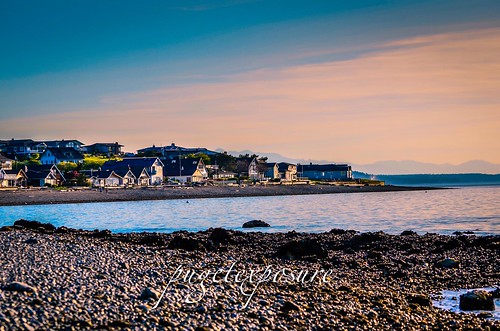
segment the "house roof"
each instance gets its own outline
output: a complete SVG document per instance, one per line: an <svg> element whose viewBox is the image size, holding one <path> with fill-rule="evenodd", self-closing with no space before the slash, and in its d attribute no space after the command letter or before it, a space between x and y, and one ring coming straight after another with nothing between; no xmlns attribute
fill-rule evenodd
<svg viewBox="0 0 500 331"><path fill-rule="evenodd" d="M50 151L57 159L61 161L66 160L83 160L84 156L78 151L72 148L60 148L48 147L44 153L42 155Z"/></svg>
<svg viewBox="0 0 500 331"><path fill-rule="evenodd" d="M288 170L289 168L289 166L298 166L295 164L283 162L279 162L281 163L278 163L278 168L280 172L284 172Z"/></svg>
<svg viewBox="0 0 500 331"><path fill-rule="evenodd" d="M66 180L63 174L55 164L47 164L43 165L31 164L27 166L28 171L50 171L53 169L54 169L59 173L62 178L63 182L64 181Z"/></svg>
<svg viewBox="0 0 500 331"><path fill-rule="evenodd" d="M80 172L91 178L91 177L100 178L108 178L112 176L113 174L118 177L123 177L113 171L95 170L84 170Z"/></svg>
<svg viewBox="0 0 500 331"><path fill-rule="evenodd" d="M110 160L103 164L102 169L105 170L109 170L127 168L141 168L141 172L143 168L148 168L152 167L157 160L163 165L163 163L156 157L137 157L133 158L125 158L122 160Z"/></svg>
<svg viewBox="0 0 500 331"><path fill-rule="evenodd" d="M324 172L331 171L347 171L351 170L351 166L350 166L346 164L321 164L323 165L315 164L311 164L307 165L300 165L299 170L304 172L307 171L320 171Z"/></svg>
<svg viewBox="0 0 500 331"><path fill-rule="evenodd" d="M7 162L11 161L11 162L15 160L13 160L0 154L0 162Z"/></svg>
<svg viewBox="0 0 500 331"><path fill-rule="evenodd" d="M163 170L164 175L172 177L183 175L181 176L189 176L195 173L197 169L200 159L187 158L189 159L181 159L181 167L179 167L179 159L173 159L165 162L165 166Z"/></svg>
<svg viewBox="0 0 500 331"><path fill-rule="evenodd" d="M67 140L63 139L61 140L54 140L38 141L36 142L37 144L44 143L49 147L57 147L63 144L71 143L79 145L84 145L83 143L77 140Z"/></svg>
<svg viewBox="0 0 500 331"><path fill-rule="evenodd" d="M35 144L35 142L31 139L12 139L10 140L1 140L0 143L2 143L8 146L30 146Z"/></svg>
<svg viewBox="0 0 500 331"><path fill-rule="evenodd" d="M46 170L42 170L36 171L29 169L26 173L28 179L33 180L41 179L45 179L49 177L54 177L51 172L50 169Z"/></svg>
<svg viewBox="0 0 500 331"><path fill-rule="evenodd" d="M114 143L95 143L90 145L86 145L85 147L100 146L112 147L117 146L124 147L124 145L119 144L116 142Z"/></svg>

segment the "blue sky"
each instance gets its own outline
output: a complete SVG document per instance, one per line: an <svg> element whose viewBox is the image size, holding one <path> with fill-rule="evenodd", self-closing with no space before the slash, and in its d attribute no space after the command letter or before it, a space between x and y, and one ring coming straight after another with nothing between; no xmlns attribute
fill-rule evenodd
<svg viewBox="0 0 500 331"><path fill-rule="evenodd" d="M100 140L121 141L131 150L153 144L166 144L175 141L179 144L232 149L250 149L288 154L295 157L364 162L407 158L430 162L443 162L442 151L449 151L451 161L456 163L478 158L500 163L500 155L489 156L485 151L494 147L491 124L498 124L498 100L493 93L480 96L488 104L479 120L471 109L458 110L459 116L473 116L467 121L485 121L477 129L487 133L484 141L478 140L469 146L453 146L448 136L462 134L463 123L452 123L444 129L447 135L442 147L437 132L429 146L438 145L435 151L416 150L414 154L403 152L412 148L419 139L416 133L437 130L420 118L425 103L441 106L434 109L444 118L452 105L447 98L452 91L465 91L472 96L473 88L465 86L458 70L446 74L438 72L436 77L453 76L461 85L446 81L453 89L440 96L417 98L405 92L379 94L373 111L377 118L393 112L407 112L409 117L402 117L403 132L411 132L414 125L420 129L407 137L406 146L386 146L390 136L378 144L371 144L377 132L357 137L347 133L334 136L323 123L352 123L345 117L357 112L361 127L370 126L370 118L363 107L347 106L340 97L330 98L328 90L318 96L311 90L306 98L294 102L288 106L275 112L276 103L265 103L270 100L283 100L286 93L321 85L318 74L322 70L307 71L313 66L335 66L335 74L345 73L341 66L357 59L375 59L383 52L411 62L409 53L397 53L410 47L417 47L428 58L429 50L408 42L414 38L427 38L426 43L467 49L466 38L495 40L500 23L500 1L274 1L230 0L208 1L0 1L0 109L4 124L0 124L1 138L61 138L69 135L89 143ZM332 91L346 89L344 95L378 74L383 85L384 67L375 72L368 66L350 86L343 85L343 79L331 84ZM320 143L334 139L353 145L354 152L343 151L322 155L327 144ZM315 113L322 114L316 120L319 128L312 139L301 123ZM247 95L246 90L273 83L266 94ZM292 147L274 138L284 134L298 136ZM457 66L473 63L481 54L456 59ZM379 105L392 100L402 106L396 110L388 110ZM163 126L129 125L125 123L144 121L161 122ZM211 123L199 133L204 118L215 118L221 126ZM495 50L478 43L478 52L491 55ZM253 142L250 134L254 130L265 136L261 141ZM271 133L284 116L287 128ZM478 101L471 97L465 100L457 100L461 107ZM269 91L278 85L290 87L288 91ZM483 152L474 151L473 144L486 145ZM469 74L481 84L490 79ZM419 72L418 62L407 70L412 73ZM260 98L260 102L248 109L244 106ZM306 72L314 76L298 78L297 73ZM488 68L474 68L474 75ZM388 68L399 73L405 68ZM289 85L299 80L306 85ZM303 113L293 108L300 103ZM188 127L194 117L197 126ZM495 67L494 60L489 58L491 68ZM439 59L446 55L440 48ZM426 59L423 71L430 66ZM117 118L119 124L109 123ZM219 96L208 100L208 95Z"/></svg>

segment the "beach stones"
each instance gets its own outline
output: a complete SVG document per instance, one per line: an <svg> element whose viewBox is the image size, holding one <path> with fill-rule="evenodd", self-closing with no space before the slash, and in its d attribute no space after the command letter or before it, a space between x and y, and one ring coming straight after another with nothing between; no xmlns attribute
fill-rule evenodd
<svg viewBox="0 0 500 331"><path fill-rule="evenodd" d="M182 249L188 251L206 251L206 249L204 245L198 240L193 238L187 238L180 236L175 236L170 242L167 247L169 249Z"/></svg>
<svg viewBox="0 0 500 331"><path fill-rule="evenodd" d="M146 300L151 299L158 300L159 296L157 292L149 288L145 288L142 292L139 298L141 300Z"/></svg>
<svg viewBox="0 0 500 331"><path fill-rule="evenodd" d="M415 304L422 306L430 307L432 304L431 300L430 300L429 296L421 294L416 294L415 293L408 295L407 298L408 303L412 303Z"/></svg>
<svg viewBox="0 0 500 331"><path fill-rule="evenodd" d="M246 222L242 225L243 228L247 228L264 227L270 227L270 224L267 223L261 220L254 220Z"/></svg>
<svg viewBox="0 0 500 331"><path fill-rule="evenodd" d="M3 290L7 291L22 292L34 293L37 292L35 287L33 287L25 283L21 282L13 282L3 287Z"/></svg>
<svg viewBox="0 0 500 331"><path fill-rule="evenodd" d="M328 254L326 251L318 241L313 239L305 239L297 241L291 241L279 247L276 253L276 256L288 259L292 259L301 258L309 256L324 257Z"/></svg>
<svg viewBox="0 0 500 331"><path fill-rule="evenodd" d="M460 298L460 309L465 311L474 310L495 310L495 307L492 294L484 290L473 290L461 295Z"/></svg>
<svg viewBox="0 0 500 331"><path fill-rule="evenodd" d="M441 260L436 263L436 266L442 268L458 268L459 264L460 264L459 261L456 260L451 258L447 258L442 260Z"/></svg>
<svg viewBox="0 0 500 331"><path fill-rule="evenodd" d="M214 229L213 229L209 237L209 239L216 243L221 243L225 244L231 241L231 235L226 229L220 228L216 228Z"/></svg>

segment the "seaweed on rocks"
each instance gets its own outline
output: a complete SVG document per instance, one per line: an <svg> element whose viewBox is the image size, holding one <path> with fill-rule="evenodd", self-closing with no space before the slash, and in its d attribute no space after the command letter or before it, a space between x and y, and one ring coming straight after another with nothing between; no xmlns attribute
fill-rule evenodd
<svg viewBox="0 0 500 331"><path fill-rule="evenodd" d="M21 219L14 222L14 226L30 229L34 229L39 230L51 232L56 230L55 226L49 223L42 223L38 221L32 221Z"/></svg>

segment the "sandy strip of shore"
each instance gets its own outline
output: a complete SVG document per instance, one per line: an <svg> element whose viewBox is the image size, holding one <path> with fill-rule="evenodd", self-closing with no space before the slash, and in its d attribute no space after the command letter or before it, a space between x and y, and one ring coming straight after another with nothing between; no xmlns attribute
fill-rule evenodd
<svg viewBox="0 0 500 331"><path fill-rule="evenodd" d="M500 321L492 319L489 313L458 314L436 308L432 303L432 296L445 289L499 286L500 237L455 236L428 234L422 236L410 231L396 236L378 232L358 234L354 231L336 230L322 234L241 232L215 229L194 233L155 234L151 233L114 234L108 231L82 231L49 227L45 231L36 224L34 230L18 227L4 227L0 229L0 330L79 330L83 329L184 330L333 330L353 329L374 330L499 330ZM250 270L255 270L261 278L265 269L271 271L271 276L242 289L241 280L249 276ZM183 276L196 271L190 282ZM311 275L318 270L320 275L309 282ZM298 275L307 271L309 276L301 279ZM203 278L206 272L219 274ZM275 273L283 276L274 280ZM235 277L240 272L240 282Z"/></svg>
<svg viewBox="0 0 500 331"><path fill-rule="evenodd" d="M417 187L385 186L361 186L357 187L322 185L273 185L265 186L258 185L245 187L217 186L193 187L185 188L161 187L155 188L111 189L101 192L95 189L60 191L53 189L27 189L0 191L0 206L17 205L70 203L100 202L179 199L210 198L233 197L262 196L319 194L346 193L381 192L424 190L431 190L435 188Z"/></svg>

